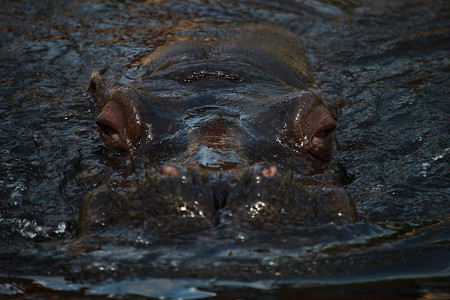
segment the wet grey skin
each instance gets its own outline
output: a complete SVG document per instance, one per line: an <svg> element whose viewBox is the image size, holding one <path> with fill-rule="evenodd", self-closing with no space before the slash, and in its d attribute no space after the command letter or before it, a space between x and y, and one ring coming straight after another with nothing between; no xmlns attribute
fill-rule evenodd
<svg viewBox="0 0 450 300"><path fill-rule="evenodd" d="M127 225L169 233L191 232L213 227L229 221L253 228L285 226L318 226L332 222L339 224L353 222L357 219L354 205L343 188L339 186L339 173L332 157L335 141L332 131L336 128L334 97L328 96L314 84L307 60L301 49L297 37L280 28L260 25L246 25L220 39L195 39L173 43L157 49L144 60L127 84L104 84L100 72L93 72L88 90L92 95L100 112L96 120L100 136L105 146L114 150L127 153L133 158L145 158L151 167L141 170L142 177L129 185L120 182L122 193L108 184L90 193L85 199L81 216L81 233L116 225Z"/></svg>

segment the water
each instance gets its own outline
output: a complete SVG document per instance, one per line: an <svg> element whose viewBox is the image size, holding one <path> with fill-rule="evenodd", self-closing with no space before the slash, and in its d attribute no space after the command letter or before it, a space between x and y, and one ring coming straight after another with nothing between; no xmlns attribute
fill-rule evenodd
<svg viewBox="0 0 450 300"><path fill-rule="evenodd" d="M207 298L290 298L300 297L341 299L376 293L395 298L449 297L450 276L449 175L449 71L450 5L444 1L265 1L87 1L3 1L0 16L0 270L0 295L21 298L75 297L80 298L126 297ZM111 178L135 174L117 174L117 166L129 163L126 158L109 152L100 145L94 120L97 114L95 106L85 92L91 72L109 66L105 77L110 81L127 81L126 74L157 46L193 35L221 35L226 25L238 25L245 22L275 23L297 33L303 43L317 82L324 88L343 97L336 135L341 149L335 160L345 168L346 188L356 203L361 222L343 226L328 225L316 228L271 228L257 232L244 228L233 228L232 216L223 215L223 228L184 235L156 237L147 232L120 227L82 239L77 236L78 216L85 195Z"/></svg>

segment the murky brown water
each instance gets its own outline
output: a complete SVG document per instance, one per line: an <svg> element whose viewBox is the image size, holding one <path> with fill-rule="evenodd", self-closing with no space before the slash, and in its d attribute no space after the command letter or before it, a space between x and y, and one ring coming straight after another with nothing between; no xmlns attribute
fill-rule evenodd
<svg viewBox="0 0 450 300"><path fill-rule="evenodd" d="M2 1L0 13L0 228L0 296L19 299L51 298L164 297L194 299L214 296L218 299L248 298L291 299L302 297L317 299L343 299L380 294L391 299L448 298L450 282L449 170L449 77L450 5L445 1L249 1ZM296 33L304 45L317 82L322 86L342 95L345 99L335 132L341 148L335 160L346 169L346 187L356 204L361 221L353 225L337 226L332 224L313 228L285 228L281 231L253 232L244 228L232 231L207 231L172 237L153 237L129 228L117 228L86 239L79 239L76 234L79 213L85 194L112 178L135 174L118 174L116 164L127 163L127 158L119 158L101 146L94 121L97 111L85 91L91 71L108 67L105 78L124 82L140 60L159 46L195 35L220 37L230 26L248 22L277 24Z"/></svg>

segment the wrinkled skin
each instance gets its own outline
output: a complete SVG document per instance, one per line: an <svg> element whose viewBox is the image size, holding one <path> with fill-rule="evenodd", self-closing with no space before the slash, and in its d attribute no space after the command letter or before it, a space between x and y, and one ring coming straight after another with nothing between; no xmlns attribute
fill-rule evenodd
<svg viewBox="0 0 450 300"><path fill-rule="evenodd" d="M221 39L196 39L174 43L157 49L143 61L134 79L127 84L105 85L99 72L93 72L88 90L92 95L100 112L96 120L100 136L106 147L130 154L132 159L145 158L148 166L138 169L144 173L141 179L125 188L126 192L116 192L110 183L86 196L81 217L81 231L96 230L100 227L124 224L170 233L187 232L217 226L225 219L255 228L262 228L282 225L315 226L331 222L340 224L357 220L354 205L339 184L338 174L331 155L335 151L333 130L336 126L333 102L315 86L305 57L293 35L279 28L257 25L247 25Z"/></svg>

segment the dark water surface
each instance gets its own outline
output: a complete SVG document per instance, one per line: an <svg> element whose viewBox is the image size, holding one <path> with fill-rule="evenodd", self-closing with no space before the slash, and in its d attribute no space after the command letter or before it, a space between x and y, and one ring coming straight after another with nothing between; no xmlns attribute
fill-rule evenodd
<svg viewBox="0 0 450 300"><path fill-rule="evenodd" d="M446 1L360 1L356 0L214 1L157 1L56 1L0 1L0 296L16 299L79 299L160 297L194 299L212 297L219 299L299 299L357 299L362 296L389 299L450 299L450 209L449 138L450 4ZM114 176L129 176L115 172L113 157L120 160L101 146L94 121L97 114L94 103L85 93L91 71L108 67L105 79L127 81L125 74L158 46L194 35L220 36L228 25L238 25L247 22L278 24L296 33L304 46L317 82L322 86L341 94L345 99L335 132L341 148L335 160L347 169L346 187L356 204L361 221L345 226L328 225L312 228L292 228L255 232L246 229L203 232L156 238L128 228L119 228L82 240L76 235L79 212L85 195Z"/></svg>

